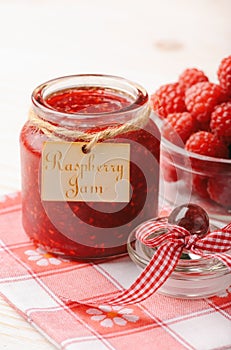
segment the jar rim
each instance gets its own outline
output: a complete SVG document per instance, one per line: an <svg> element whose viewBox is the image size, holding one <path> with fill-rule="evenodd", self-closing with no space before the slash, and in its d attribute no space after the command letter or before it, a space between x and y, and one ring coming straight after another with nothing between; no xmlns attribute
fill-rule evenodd
<svg viewBox="0 0 231 350"><path fill-rule="evenodd" d="M103 74L77 74L73 75L68 75L49 80L37 86L33 91L31 97L32 103L35 108L42 111L42 113L47 114L55 113L56 117L68 119L76 118L75 119L99 118L103 116L118 116L122 114L134 112L146 105L149 99L147 91L140 85L128 79L118 76ZM48 97L53 92L48 91L54 89L53 93L70 88L95 87L109 88L109 87L109 83L113 83L116 85L110 87L115 89L115 91L127 93L133 99L129 105L120 109L111 112L89 113L78 113L80 112L73 113L61 112L44 103L44 97L46 92ZM77 80L81 81L77 86L76 83ZM68 86L65 86L65 82Z"/></svg>

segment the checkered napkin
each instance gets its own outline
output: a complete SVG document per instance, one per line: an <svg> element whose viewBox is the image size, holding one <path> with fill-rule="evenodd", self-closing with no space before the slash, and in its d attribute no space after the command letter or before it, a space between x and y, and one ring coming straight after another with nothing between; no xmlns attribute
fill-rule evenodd
<svg viewBox="0 0 231 350"><path fill-rule="evenodd" d="M140 273L139 269L132 263L128 257L117 258L106 262L95 264L78 263L57 258L32 245L21 226L21 204L20 193L5 196L0 204L0 291L3 297L23 315L26 319L30 323L58 348L70 350L86 350L90 349L99 350L113 349L120 350L130 349L135 350L168 350L188 349L205 350L210 349L217 350L231 349L231 289L218 296L209 299L187 300L170 298L155 294L143 302L137 305L121 306L99 305L92 307L75 303L69 304L64 303L65 298L84 301L89 299L108 298L115 296L118 291L129 287Z"/></svg>

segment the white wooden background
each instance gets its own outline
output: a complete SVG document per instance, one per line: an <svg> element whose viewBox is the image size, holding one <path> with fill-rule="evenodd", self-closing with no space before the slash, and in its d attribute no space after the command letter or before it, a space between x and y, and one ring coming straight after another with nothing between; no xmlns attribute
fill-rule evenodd
<svg viewBox="0 0 231 350"><path fill-rule="evenodd" d="M204 70L212 80L216 81L216 71L221 58L231 54L231 0L110 0L0 0L0 160L0 195L20 189L20 169L18 139L20 129L27 116L31 92L38 84L52 78L68 74L83 73L105 73L124 76L142 84L151 92L161 84L175 80L184 68L195 66ZM0 349L37 349L42 350L54 348L27 323L4 301L0 298Z"/></svg>

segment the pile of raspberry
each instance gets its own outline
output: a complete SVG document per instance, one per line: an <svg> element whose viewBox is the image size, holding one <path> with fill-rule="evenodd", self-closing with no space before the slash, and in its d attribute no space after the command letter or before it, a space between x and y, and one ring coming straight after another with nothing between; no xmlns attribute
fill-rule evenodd
<svg viewBox="0 0 231 350"><path fill-rule="evenodd" d="M191 152L206 156L227 159L231 159L231 55L222 60L217 70L218 84L210 82L208 78L203 71L196 68L188 68L180 75L177 82L164 85L159 88L151 97L151 101L153 109L158 116L164 120L162 132L163 136L171 142ZM193 190L201 196L210 199L227 208L231 208L231 176L212 176L193 175ZM177 181L176 172L171 168L167 168L167 172L166 177L168 181ZM215 170L219 175L219 169Z"/></svg>

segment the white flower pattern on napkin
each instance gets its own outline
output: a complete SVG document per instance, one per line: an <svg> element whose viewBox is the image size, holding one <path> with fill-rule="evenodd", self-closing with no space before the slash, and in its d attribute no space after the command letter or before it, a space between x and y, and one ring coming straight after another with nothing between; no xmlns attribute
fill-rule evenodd
<svg viewBox="0 0 231 350"><path fill-rule="evenodd" d="M121 326L125 326L129 322L135 323L139 320L139 316L133 314L133 309L131 308L125 308L118 306L101 305L97 308L91 308L86 310L86 314L92 315L91 320L99 322L101 326L108 328L112 328L115 325Z"/></svg>
<svg viewBox="0 0 231 350"><path fill-rule="evenodd" d="M49 264L54 265L60 265L62 261L55 257L51 254L45 251L45 250L41 248L37 248L34 250L26 250L24 254L28 256L28 260L33 261L35 261L38 266L48 266Z"/></svg>

